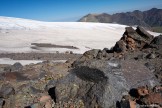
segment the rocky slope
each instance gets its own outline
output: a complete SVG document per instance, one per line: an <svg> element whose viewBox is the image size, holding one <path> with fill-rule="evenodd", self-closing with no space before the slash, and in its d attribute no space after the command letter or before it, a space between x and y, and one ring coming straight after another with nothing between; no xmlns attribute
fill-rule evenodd
<svg viewBox="0 0 162 108"><path fill-rule="evenodd" d="M115 23L127 25L138 25L146 27L155 27L162 26L162 9L160 9L152 8L152 9L145 11L141 12L143 11L136 10L132 12L120 13L118 13L111 15L107 13L99 14L89 14L85 16L78 21L83 22L93 22L110 23Z"/></svg>
<svg viewBox="0 0 162 108"><path fill-rule="evenodd" d="M0 108L44 108L121 108L150 107L153 105L156 107L161 107L162 97L162 87L160 86L162 83L162 36L154 37L147 32L141 27L139 27L135 30L131 27L126 27L126 30L123 35L121 39L110 49L105 48L102 50L98 49L94 49L86 52L79 58L75 60L70 60L65 63L55 63L48 61L41 63L33 65L34 64L23 66L18 63L11 66L2 65L0 75Z"/></svg>

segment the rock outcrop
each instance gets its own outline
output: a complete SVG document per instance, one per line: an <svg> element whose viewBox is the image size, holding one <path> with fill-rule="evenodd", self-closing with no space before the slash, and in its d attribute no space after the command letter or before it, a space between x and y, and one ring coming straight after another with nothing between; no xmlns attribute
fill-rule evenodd
<svg viewBox="0 0 162 108"><path fill-rule="evenodd" d="M145 92L147 95L147 90L139 89L133 89L133 88L137 88L146 85L152 88L156 85L159 85L159 82L155 75L152 71L150 66L145 64L150 62L150 60L159 59L159 56L153 56L150 49L144 47L147 45L151 45L151 44L155 38L146 31L141 27L137 27L136 31L132 27L127 27L125 32L122 37L116 44L113 49L108 50L108 49L101 50L95 49L85 52L81 58L77 59L72 65L72 69L68 72L70 72L67 76L57 81L50 81L47 85L45 89L50 91L56 103L63 102L68 103L69 100L73 100L72 104L75 105L80 101L81 101L84 107L88 108L99 107L103 108L118 107L126 108L126 106L133 108L136 104L143 105L133 100L129 100L130 97L134 98L134 97L130 95L130 90L133 90L133 93L139 93L139 96L135 98L140 98L141 100L140 95L145 96ZM146 55L145 57L140 59L135 59L135 56L139 56L139 54L143 54L145 51ZM120 101L125 94L129 97L127 101ZM146 98L147 102L150 98ZM147 57L150 53L150 58ZM161 65L156 66L160 67Z"/></svg>
<svg viewBox="0 0 162 108"><path fill-rule="evenodd" d="M75 101L82 100L84 104L84 107L88 108L88 107L92 108L93 107L99 107L103 108L116 107L116 103L122 98L122 95L127 94L129 90L133 87L136 87L144 85L148 85L152 87L158 84L158 82L152 73L145 67L140 64L141 63L130 61L121 61L117 59L113 59L113 60L104 61L100 60L90 60L80 64L70 71L69 75L57 82L49 83L50 84L46 86L48 90L53 84L53 94L55 94L54 98L55 96L56 103L60 101L65 102L69 102L67 101L71 99Z"/></svg>
<svg viewBox="0 0 162 108"><path fill-rule="evenodd" d="M131 27L127 27L122 37L115 45L112 49L105 48L102 50L98 49L94 49L86 52L80 57L75 60L69 60L64 63L57 63L50 61L45 61L41 63L36 64L32 64L24 66L18 63L10 66L6 65L1 66L0 81L0 108L12 108L16 107L35 108L43 107L48 108L54 107L55 108L130 108L150 106L153 104L161 108L161 103L162 99L161 95L162 91L161 83L162 85L162 49L161 44L162 36L154 37L151 35L141 27L139 27L135 30Z"/></svg>
<svg viewBox="0 0 162 108"><path fill-rule="evenodd" d="M113 51L120 53L118 52L124 52L129 50L130 51L141 50L147 43L147 45L150 44L153 39L153 36L150 34L145 30L143 29L145 28L139 27L138 26L136 30L135 30L131 27L126 27L126 30L124 34L123 35L123 36L116 44L113 48Z"/></svg>
<svg viewBox="0 0 162 108"><path fill-rule="evenodd" d="M14 95L15 93L15 91L12 85L8 84L3 84L0 90L0 98L9 98L10 95Z"/></svg>

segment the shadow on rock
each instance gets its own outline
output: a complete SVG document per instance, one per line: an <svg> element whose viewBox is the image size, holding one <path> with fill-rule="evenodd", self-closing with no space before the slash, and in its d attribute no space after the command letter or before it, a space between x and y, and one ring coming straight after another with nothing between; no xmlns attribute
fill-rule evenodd
<svg viewBox="0 0 162 108"><path fill-rule="evenodd" d="M101 82L107 80L108 79L103 72L97 69L91 68L84 66L83 66L73 69L73 71L76 75L78 77L83 80L88 81L94 82L97 83L101 81Z"/></svg>
<svg viewBox="0 0 162 108"><path fill-rule="evenodd" d="M130 96L137 98L139 98L138 90L136 88L132 88L129 92Z"/></svg>
<svg viewBox="0 0 162 108"><path fill-rule="evenodd" d="M54 101L56 104L56 98L55 87L53 87L49 89L48 92L48 93Z"/></svg>

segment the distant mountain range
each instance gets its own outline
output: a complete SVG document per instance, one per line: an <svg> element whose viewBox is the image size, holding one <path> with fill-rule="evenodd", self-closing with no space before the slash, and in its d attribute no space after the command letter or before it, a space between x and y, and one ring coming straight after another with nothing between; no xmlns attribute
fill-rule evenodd
<svg viewBox="0 0 162 108"><path fill-rule="evenodd" d="M131 25L138 25L146 27L158 27L162 26L162 9L153 8L151 9L146 11L142 11L136 10L132 12L120 13L118 13L111 15L107 13L97 14L89 14L83 17L78 21L80 22L92 22L109 23L115 23L127 25L133 26Z"/></svg>

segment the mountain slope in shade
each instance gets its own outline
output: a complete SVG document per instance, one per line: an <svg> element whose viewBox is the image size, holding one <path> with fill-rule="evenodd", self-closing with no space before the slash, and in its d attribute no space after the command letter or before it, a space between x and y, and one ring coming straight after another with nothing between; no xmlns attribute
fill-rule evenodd
<svg viewBox="0 0 162 108"><path fill-rule="evenodd" d="M79 22L92 22L109 23L115 23L127 25L133 26L131 25L138 25L148 27L155 27L162 26L162 9L152 8L152 9L145 11L141 12L143 11L136 10L132 12L121 13L117 13L112 15L106 13L100 14L89 14L80 19Z"/></svg>

